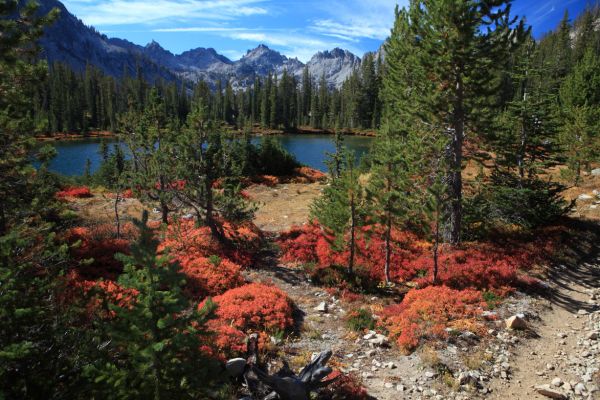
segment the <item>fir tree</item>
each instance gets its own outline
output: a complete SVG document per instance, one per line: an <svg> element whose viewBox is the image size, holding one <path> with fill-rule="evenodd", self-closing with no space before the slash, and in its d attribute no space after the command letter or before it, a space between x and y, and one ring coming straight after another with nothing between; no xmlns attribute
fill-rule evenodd
<svg viewBox="0 0 600 400"><path fill-rule="evenodd" d="M331 180L330 184L324 191L322 196L315 200L311 207L311 219L316 220L334 237L334 247L341 250L347 250L349 254L347 269L349 275L353 274L355 265L357 230L366 223L367 211L367 205L366 192L360 181L360 173L356 170L354 155L341 151L334 154L331 160L332 166L338 167L336 158L344 157L342 163L339 167L338 175Z"/></svg>
<svg viewBox="0 0 600 400"><path fill-rule="evenodd" d="M463 144L466 131L482 122L484 111L492 105L488 96L497 90L496 71L504 65L513 46L521 42L526 32L522 21L514 28L514 21L510 16L510 0L447 1L435 0L411 1L409 10L397 11L396 24L386 48L386 53L394 55L388 59L387 75L397 75L391 79L403 86L409 88L408 92L399 91L396 95L389 94L392 87L386 89L392 100L401 100L395 105L402 109L397 118L405 116L416 117L425 123L447 133L450 139L447 151L448 163L447 177L449 196L445 234L446 240L454 244L460 242L462 219L462 183ZM405 59L410 59L414 64L406 68Z"/></svg>
<svg viewBox="0 0 600 400"><path fill-rule="evenodd" d="M187 398L192 399L202 397L211 389L211 381L215 368L212 361L201 352L200 348L207 333L205 327L215 307L209 299L200 311L186 299L182 290L185 280L178 264L169 260L168 256L156 256L158 243L153 232L147 226L148 215L145 211L142 220L135 223L139 231L139 238L131 247L131 256L119 255L125 266L124 270L118 281L123 288L130 289L135 293L126 305L110 303L108 308L115 313L115 317L103 322L99 328L105 360L99 360L87 366L84 372L94 383L95 395L107 398L149 398L156 399Z"/></svg>
<svg viewBox="0 0 600 400"><path fill-rule="evenodd" d="M560 91L560 99L564 107L563 125L561 132L561 141L570 171L574 177L575 184L579 183L582 168L588 167L591 161L597 158L600 153L598 142L598 119L600 115L600 61L590 48L586 53L584 57L574 68L571 74L565 79Z"/></svg>

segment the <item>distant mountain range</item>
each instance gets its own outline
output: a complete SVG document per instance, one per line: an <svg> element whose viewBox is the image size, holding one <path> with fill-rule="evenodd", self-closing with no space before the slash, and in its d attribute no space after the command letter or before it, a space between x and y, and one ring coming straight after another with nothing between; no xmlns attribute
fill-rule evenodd
<svg viewBox="0 0 600 400"><path fill-rule="evenodd" d="M45 56L50 63L57 61L68 64L75 70L82 71L90 63L109 75L121 78L125 73L135 76L138 67L146 80L153 81L160 78L170 81L186 80L195 81L202 79L214 87L218 80L230 81L235 89L250 86L256 76L265 76L271 71L281 75L285 68L289 74L300 77L306 66L314 78L318 79L324 74L329 86L340 87L353 70L361 65L361 59L347 50L337 48L330 51L317 52L306 65L293 57L289 58L263 45L248 51L239 61L233 61L222 55L212 48L198 48L176 55L163 48L154 41L145 46L140 46L123 39L109 38L92 27L87 26L67 10L59 0L40 0L41 12L46 13L56 6L61 12L60 17L46 32L41 41Z"/></svg>

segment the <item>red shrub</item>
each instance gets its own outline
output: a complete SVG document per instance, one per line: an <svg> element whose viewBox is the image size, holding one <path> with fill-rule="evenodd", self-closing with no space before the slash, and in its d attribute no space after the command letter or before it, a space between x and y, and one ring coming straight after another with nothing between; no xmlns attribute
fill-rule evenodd
<svg viewBox="0 0 600 400"><path fill-rule="evenodd" d="M423 289L410 291L401 303L387 307L383 310L381 324L388 330L390 337L396 339L399 346L406 351L410 351L417 347L421 339L431 338L444 339L448 336L445 328L452 325L464 326L465 324L476 326L475 318L480 315L485 303L480 292L473 290L454 290L444 286L434 286Z"/></svg>
<svg viewBox="0 0 600 400"><path fill-rule="evenodd" d="M316 243L323 234L320 227L315 223L311 223L301 227L292 227L289 231L281 233L278 241L281 251L281 258L282 262L315 263L319 260L316 250Z"/></svg>
<svg viewBox="0 0 600 400"><path fill-rule="evenodd" d="M230 289L243 285L245 282L241 272L241 267L226 259L221 259L217 257L212 259L206 258L182 257L177 259L182 268L182 272L186 275L186 291L194 298L201 299L210 296L215 296L223 293Z"/></svg>
<svg viewBox="0 0 600 400"><path fill-rule="evenodd" d="M282 252L282 261L287 262L316 263L318 268L328 268L333 265L339 265L344 266L348 264L349 251L338 251L332 247L333 238L329 235L315 222L302 227L294 227L290 231L282 233L278 242ZM357 232L357 250L355 264L365 270L368 277L374 281L384 281L385 249L384 235L380 226L367 226ZM392 252L391 273L393 280L398 282L412 279L417 271L408 262L421 254L429 245L410 233L394 230L392 234Z"/></svg>
<svg viewBox="0 0 600 400"><path fill-rule="evenodd" d="M92 193L88 187L67 187L61 191L57 192L55 196L60 199L71 198L88 198L93 197Z"/></svg>
<svg viewBox="0 0 600 400"><path fill-rule="evenodd" d="M281 183L281 181L278 177L270 175L260 175L252 177L252 182L260 185L264 185L269 187L273 187Z"/></svg>
<svg viewBox="0 0 600 400"><path fill-rule="evenodd" d="M216 317L208 322L208 327L211 335L203 349L208 354L220 359L238 356L245 351L245 340L248 333L255 332L259 334L259 348L264 350L268 348L270 342L269 333L289 329L293 324L292 314L293 310L292 303L288 296L278 288L262 284L252 283L228 291L211 299L217 304ZM200 310L204 305L204 301L197 306Z"/></svg>
<svg viewBox="0 0 600 400"><path fill-rule="evenodd" d="M517 287L527 287L536 281L522 274L536 264L545 260L553 251L555 241L543 236L529 242L517 240L504 241L500 244L494 243L469 243L458 249L442 248L440 252L438 278L441 283L456 289L472 288L492 290L498 294L504 295ZM333 239L316 222L302 227L294 227L290 231L282 233L278 242L281 249L281 261L290 263L297 262L316 265L309 270L313 277L326 276L330 284L344 279L331 266L344 266L348 264L349 251L340 252L332 247ZM421 287L431 284L433 273L433 260L430 244L422 241L412 234L397 230L392 230L392 241L391 277L394 282L416 281ZM355 264L362 277L377 282L384 281L385 249L384 235L381 227L372 225L361 229L357 236L357 251Z"/></svg>
<svg viewBox="0 0 600 400"><path fill-rule="evenodd" d="M346 375L338 370L335 370L324 380L335 379L337 380L325 390L335 398L347 400L366 400L371 398L368 394L366 389L362 385L355 375Z"/></svg>
<svg viewBox="0 0 600 400"><path fill-rule="evenodd" d="M252 330L270 332L289 329L293 324L292 312L293 312L292 302L285 292L275 287L256 283L252 283L228 291L212 300L219 306L216 312L218 325L229 325L245 332Z"/></svg>
<svg viewBox="0 0 600 400"><path fill-rule="evenodd" d="M79 245L71 247L71 255L74 260L80 263L78 269L79 273L86 279L96 280L102 278L116 280L123 268L122 262L114 258L117 253L129 254L129 240L125 239L117 239L113 237L106 237L102 231L103 226L99 226L98 229L83 227L72 228L67 234L66 239L67 243L74 244L79 241Z"/></svg>
<svg viewBox="0 0 600 400"><path fill-rule="evenodd" d="M87 298L85 306L88 316L97 315L104 318L109 318L114 317L114 312L108 310L107 304L114 304L120 307L127 307L134 301L138 293L135 289L127 289L122 287L115 282L110 280L99 281L87 280L76 272L71 272L66 278L66 286L64 294L65 300L71 302L75 299L83 299Z"/></svg>
<svg viewBox="0 0 600 400"><path fill-rule="evenodd" d="M191 258L206 258L214 255L223 258L229 258L234 262L245 267L251 266L254 262L262 244L262 235L259 229L251 223L235 226L225 222L222 227L226 238L231 242L231 246L226 246L215 238L208 227L197 227L194 221L184 220L169 225L164 239L159 247L159 252L163 252L169 249L170 254L176 257Z"/></svg>
<svg viewBox="0 0 600 400"><path fill-rule="evenodd" d="M301 167L295 169L296 178L300 178L300 182L311 183L322 181L328 178L326 174L318 170L308 167ZM299 179L294 179L297 180Z"/></svg>

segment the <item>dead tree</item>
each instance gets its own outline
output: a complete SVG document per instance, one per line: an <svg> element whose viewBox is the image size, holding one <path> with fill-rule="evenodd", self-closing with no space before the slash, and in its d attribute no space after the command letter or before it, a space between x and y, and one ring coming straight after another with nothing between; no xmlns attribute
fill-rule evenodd
<svg viewBox="0 0 600 400"><path fill-rule="evenodd" d="M310 394L333 383L337 378L324 380L333 370L326 365L332 355L332 351L328 350L321 353L302 369L297 376L289 367L288 363L283 360L283 366L275 375L270 375L258 366L258 335L253 335L248 338L247 347L248 352L247 357L247 363L243 377L248 389L252 394L253 398L267 400L310 400Z"/></svg>

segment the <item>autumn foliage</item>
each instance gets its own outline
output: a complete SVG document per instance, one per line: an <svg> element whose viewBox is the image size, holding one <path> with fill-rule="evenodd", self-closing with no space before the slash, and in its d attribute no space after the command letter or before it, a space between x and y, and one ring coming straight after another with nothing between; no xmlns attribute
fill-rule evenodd
<svg viewBox="0 0 600 400"><path fill-rule="evenodd" d="M325 378L325 381L335 379L334 383L327 387L326 391L336 398L348 400L367 400L372 398L357 378L353 375L347 375L338 370L334 370L330 375Z"/></svg>
<svg viewBox="0 0 600 400"><path fill-rule="evenodd" d="M292 302L285 292L275 287L257 283L251 283L228 291L211 299L217 304L216 319L209 321L209 328L214 334L206 349L209 353L221 358L238 355L245 350L245 339L248 333L254 332L259 333L261 348L265 347L269 340L269 334L286 330L293 326L293 307ZM203 307L204 301L198 305L199 309Z"/></svg>
<svg viewBox="0 0 600 400"><path fill-rule="evenodd" d="M95 227L80 227L72 228L67 234L66 241L72 245L71 250L71 256L78 264L78 271L81 276L86 279L93 280L102 278L106 279L115 280L122 271L123 267L122 262L115 258L115 254L120 253L128 254L129 250L129 245L130 241L126 238L117 238L111 233L114 228L103 225ZM126 225L123 232L133 234L130 230L132 225Z"/></svg>
<svg viewBox="0 0 600 400"><path fill-rule="evenodd" d="M182 272L186 277L186 290L189 296L196 299L202 299L208 296L214 296L222 294L228 290L242 285L245 283L240 266L228 260L217 257L206 258L202 257L196 257L182 256L175 260L182 266Z"/></svg>
<svg viewBox="0 0 600 400"><path fill-rule="evenodd" d="M531 241L512 240L495 243L467 243L459 248L442 247L439 256L438 282L455 289L463 289L470 288L492 290L498 294L504 295L517 288L530 286L537 282L526 274L533 266L544 261L553 251L556 244L551 231ZM282 262L308 264L311 275L315 278L327 273L331 276L335 274L335 266L344 266L348 264L349 251L336 249L333 238L315 222L301 227L295 227L280 236L279 243ZM392 230L392 241L391 277L393 282L400 283L412 281L422 288L432 284L433 260L430 244L407 232ZM382 229L377 226L367 226L359 230L357 237L357 254L356 258L357 272L364 278L379 282L384 280L385 246Z"/></svg>
<svg viewBox="0 0 600 400"><path fill-rule="evenodd" d="M213 236L209 228L205 226L198 227L193 220L182 220L173 223L168 226L164 239L159 247L159 252L168 250L170 254L176 258L186 259L192 257L198 258L203 257L217 256L224 259L229 259L233 262L244 267L250 267L254 262L262 242L262 235L259 229L252 223L245 223L241 225L234 225L227 223L222 224L223 233L230 244L226 245Z"/></svg>
<svg viewBox="0 0 600 400"><path fill-rule="evenodd" d="M243 331L260 331L273 332L286 330L294 324L292 316L293 310L292 303L286 293L276 287L258 283L252 283L232 289L219 296L214 297L213 300L218 306L216 313L220 323L231 326Z"/></svg>
<svg viewBox="0 0 600 400"><path fill-rule="evenodd" d="M432 286L423 289L413 290L409 292L401 303L390 306L384 309L380 323L389 333L390 338L395 339L400 347L408 352L415 349L423 339L444 339L448 337L447 327L458 326L477 326L476 318L481 314L485 305L480 291L468 289L464 290L456 290L443 286Z"/></svg>
<svg viewBox="0 0 600 400"><path fill-rule="evenodd" d="M279 243L282 253L282 261L287 262L313 263L317 265L317 269L326 269L333 265L347 265L349 257L348 249L339 250L335 248L333 236L329 235L315 222L301 227L295 227L280 236ZM377 282L384 280L385 248L384 237L381 227L371 225L361 228L358 233L356 242L357 250L355 263L366 271L366 276L370 279ZM424 253L430 245L420 240L413 234L393 229L392 236L393 247L392 254L392 279L399 282L411 279L416 275L416 269L410 264L411 260Z"/></svg>
<svg viewBox="0 0 600 400"><path fill-rule="evenodd" d="M89 188L84 186L85 187L68 187L56 193L56 197L60 199L77 198L89 198L93 196Z"/></svg>

